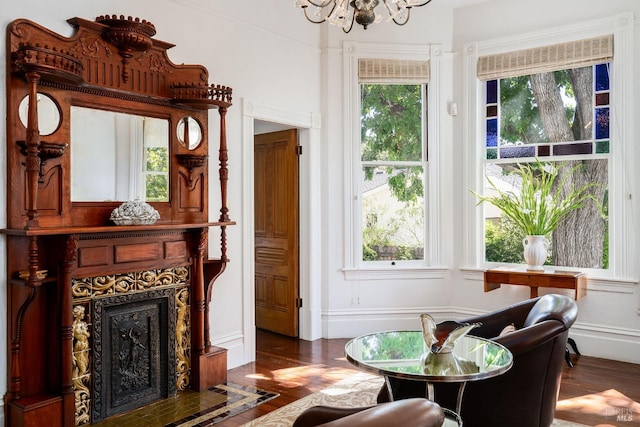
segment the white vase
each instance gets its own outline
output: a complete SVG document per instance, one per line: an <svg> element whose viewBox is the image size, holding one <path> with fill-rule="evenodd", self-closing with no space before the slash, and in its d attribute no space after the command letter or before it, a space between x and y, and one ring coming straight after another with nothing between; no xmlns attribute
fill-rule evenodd
<svg viewBox="0 0 640 427"><path fill-rule="evenodd" d="M543 265L547 257L547 251L549 242L544 235L528 235L523 239L524 255L525 262L527 263L527 270L540 271L544 271Z"/></svg>

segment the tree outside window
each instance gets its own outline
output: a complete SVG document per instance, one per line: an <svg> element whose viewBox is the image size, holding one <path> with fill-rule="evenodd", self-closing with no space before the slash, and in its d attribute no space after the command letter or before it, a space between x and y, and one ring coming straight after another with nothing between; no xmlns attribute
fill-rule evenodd
<svg viewBox="0 0 640 427"><path fill-rule="evenodd" d="M424 127L426 84L361 84L361 159L362 183L361 187L362 201L362 259L366 261L407 260L423 260L425 243L425 156L424 152L426 131Z"/></svg>
<svg viewBox="0 0 640 427"><path fill-rule="evenodd" d="M165 121L152 120L144 119L144 161L143 168L145 180L145 195L144 199L147 201L169 201L169 175L168 148L164 145L159 145L156 141L163 141L156 135L166 135L168 131Z"/></svg>
<svg viewBox="0 0 640 427"><path fill-rule="evenodd" d="M523 163L538 161L558 162L563 168L558 180L562 181L562 174L579 165L578 172L571 175L568 188L579 188L588 182L601 184L590 189L591 194L608 210L608 175L610 147L609 130L609 104L610 88L608 63L486 81L486 113L485 174L510 191L518 191L520 183L507 173ZM608 221L602 218L598 207L589 205L572 213L551 235L552 245L547 263L553 265L586 268L608 268ZM511 225L488 207L485 211L485 260L494 262L517 261L523 247L517 243L523 238L512 231ZM485 194L491 190L485 185Z"/></svg>

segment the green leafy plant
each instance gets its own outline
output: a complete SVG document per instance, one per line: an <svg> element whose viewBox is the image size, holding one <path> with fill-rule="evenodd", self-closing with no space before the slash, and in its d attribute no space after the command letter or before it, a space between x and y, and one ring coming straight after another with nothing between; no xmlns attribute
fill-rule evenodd
<svg viewBox="0 0 640 427"><path fill-rule="evenodd" d="M562 165L558 166L552 163L538 161L530 165L528 164L520 165L509 173L519 175L521 182L520 191L503 191L487 176L488 182L497 195L487 196L471 191L479 199L478 204L487 202L500 209L503 214L513 221L514 225L525 235L547 235L557 228L564 218L573 211L581 208L591 201L596 204L602 214L602 205L588 190L601 184L593 182L587 183L577 188L570 186L570 178L582 165L577 165L560 175ZM556 182L559 176L560 180Z"/></svg>

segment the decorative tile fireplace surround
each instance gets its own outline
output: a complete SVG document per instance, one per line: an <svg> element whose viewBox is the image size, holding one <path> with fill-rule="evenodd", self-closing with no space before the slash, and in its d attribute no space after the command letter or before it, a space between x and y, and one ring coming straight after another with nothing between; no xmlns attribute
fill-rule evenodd
<svg viewBox="0 0 640 427"><path fill-rule="evenodd" d="M73 381L75 390L76 426L98 421L110 416L146 405L157 400L175 395L176 391L188 389L190 381L189 267L179 267L160 270L154 270L72 280L74 323Z"/></svg>
<svg viewBox="0 0 640 427"><path fill-rule="evenodd" d="M6 427L72 427L87 425L190 389L201 391L226 381L226 350L210 345L209 306L214 281L227 267L226 227L232 226L227 205L228 158L225 117L232 100L232 88L208 83L208 70L202 65L172 64L167 53L173 44L155 39L155 25L143 19L105 14L92 21L76 17L68 20L75 33L67 38L26 19L16 19L7 26L7 129L6 152L7 174L7 229L0 230L6 237L7 271L7 393L3 395ZM219 111L218 171L220 200L218 220L210 222L208 160L211 152L209 144L209 112L212 108ZM138 197L143 198L158 214L150 221L113 221L110 213ZM209 230L219 233L219 259L208 258ZM115 113L119 116L101 127L92 121ZM77 111L88 110L79 120L85 133L77 134ZM126 132L113 124L124 120L128 127Z"/></svg>

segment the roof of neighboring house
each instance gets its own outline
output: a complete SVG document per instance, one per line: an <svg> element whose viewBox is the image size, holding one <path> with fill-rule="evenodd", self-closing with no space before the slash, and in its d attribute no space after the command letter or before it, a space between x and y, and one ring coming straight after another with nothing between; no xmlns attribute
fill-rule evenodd
<svg viewBox="0 0 640 427"><path fill-rule="evenodd" d="M388 184L389 178L403 172L402 169L395 169L394 173L390 175L386 172L386 168L376 168L372 177L370 180L364 180L363 187L363 195L370 191L377 189Z"/></svg>

